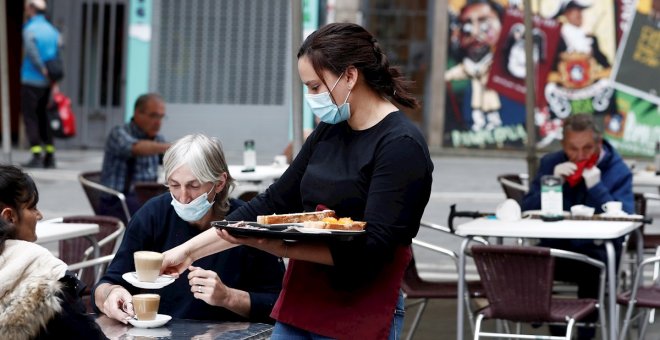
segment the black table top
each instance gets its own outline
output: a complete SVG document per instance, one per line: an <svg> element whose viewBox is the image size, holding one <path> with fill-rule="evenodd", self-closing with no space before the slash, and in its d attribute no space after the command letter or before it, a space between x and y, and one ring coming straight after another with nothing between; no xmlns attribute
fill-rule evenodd
<svg viewBox="0 0 660 340"><path fill-rule="evenodd" d="M250 339L268 339L271 334L273 326L268 324L244 322L225 322L205 321L182 319L173 319L163 326L156 328L138 328L129 324L125 325L115 320L109 318L103 315L98 317L96 320L101 327L106 336L111 339L146 339L153 338L180 339L220 339L227 340Z"/></svg>

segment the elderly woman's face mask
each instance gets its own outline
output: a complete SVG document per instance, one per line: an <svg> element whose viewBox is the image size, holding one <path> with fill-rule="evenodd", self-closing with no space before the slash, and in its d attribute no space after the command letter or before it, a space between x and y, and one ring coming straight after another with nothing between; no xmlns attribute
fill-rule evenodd
<svg viewBox="0 0 660 340"><path fill-rule="evenodd" d="M193 222L198 221L204 217L204 216L214 204L215 196L213 201L209 202L208 195L214 190L215 186L214 184L209 192L204 193L190 202L186 204L179 202L173 194L171 194L172 198L171 204L174 208L177 214L184 220L188 222Z"/></svg>

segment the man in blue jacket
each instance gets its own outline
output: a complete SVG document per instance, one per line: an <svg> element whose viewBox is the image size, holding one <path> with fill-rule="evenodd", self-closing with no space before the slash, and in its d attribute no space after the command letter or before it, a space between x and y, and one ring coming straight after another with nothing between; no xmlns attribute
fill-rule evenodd
<svg viewBox="0 0 660 340"><path fill-rule="evenodd" d="M52 87L57 85L49 79L48 73L45 63L56 58L58 54L60 34L54 26L48 22L44 15L47 3L43 0L30 0L26 2L25 11L28 18L23 28L24 57L21 69L21 108L32 155L32 159L22 166L34 168L55 168L53 135L46 116L46 109L50 96Z"/></svg>
<svg viewBox="0 0 660 340"><path fill-rule="evenodd" d="M545 175L555 175L565 179L563 186L563 211L570 211L571 206L581 204L595 208L597 213L603 213L601 206L607 201L621 201L625 212L630 214L634 213L634 205L632 187L632 173L614 148L604 139L591 114L575 114L565 119L563 129L562 150L545 155L541 160L539 170L523 200L522 210L537 210L541 208L540 178ZM555 278L562 281L576 282L578 286L578 297L597 298L599 274L594 267L578 264L574 261L563 261L558 259L556 263ZM582 253L607 264L606 250L602 244L596 244L593 240L543 239L539 245ZM578 339L592 339L594 329L578 329ZM620 257L622 238L614 241L615 252Z"/></svg>

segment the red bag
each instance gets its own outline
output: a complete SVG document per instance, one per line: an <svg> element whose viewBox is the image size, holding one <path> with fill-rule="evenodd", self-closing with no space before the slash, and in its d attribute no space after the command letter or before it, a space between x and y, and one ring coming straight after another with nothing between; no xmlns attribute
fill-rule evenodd
<svg viewBox="0 0 660 340"><path fill-rule="evenodd" d="M55 138L70 138L76 135L76 127L75 116L72 110L70 98L61 92L57 91L52 94L53 103L47 111L47 114L50 126Z"/></svg>

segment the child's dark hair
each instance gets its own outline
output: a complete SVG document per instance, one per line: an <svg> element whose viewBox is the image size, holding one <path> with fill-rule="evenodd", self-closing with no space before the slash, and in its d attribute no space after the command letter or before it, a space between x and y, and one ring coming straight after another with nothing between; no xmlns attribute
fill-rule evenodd
<svg viewBox="0 0 660 340"><path fill-rule="evenodd" d="M0 210L9 207L16 209L20 216L20 208L26 207L31 208L35 207L39 200L38 192L35 184L31 177L19 168L12 165L0 165Z"/></svg>
<svg viewBox="0 0 660 340"><path fill-rule="evenodd" d="M0 217L0 253L1 255L4 250L6 240L15 238L15 226L12 224L6 221L4 218Z"/></svg>

